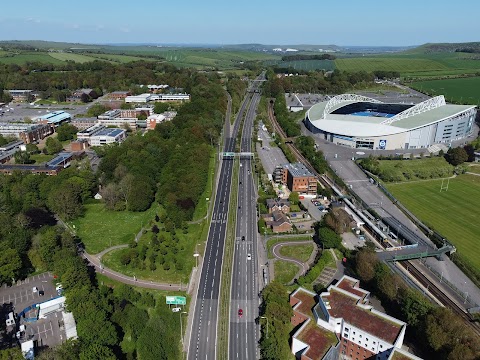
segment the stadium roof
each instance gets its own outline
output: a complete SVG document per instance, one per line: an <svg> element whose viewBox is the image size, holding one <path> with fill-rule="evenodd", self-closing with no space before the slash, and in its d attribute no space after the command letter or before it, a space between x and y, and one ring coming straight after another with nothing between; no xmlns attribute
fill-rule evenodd
<svg viewBox="0 0 480 360"><path fill-rule="evenodd" d="M363 99L350 98L344 95L341 100L336 97L327 102L322 102L315 105L307 112L308 117L314 126L326 132L348 136L357 137L362 136L367 137L389 135L396 134L422 127L454 116L475 107L474 105L465 105L439 104L435 107L427 108L422 112L413 114L390 123L386 122L384 117L357 116L353 115L332 114L332 112L344 106L358 102L370 102L368 98ZM337 98L336 102L332 100Z"/></svg>
<svg viewBox="0 0 480 360"><path fill-rule="evenodd" d="M35 119L38 121L46 120L48 123L53 124L59 123L68 119L71 119L71 114L68 113L64 111L56 111L54 112L45 114L38 117Z"/></svg>

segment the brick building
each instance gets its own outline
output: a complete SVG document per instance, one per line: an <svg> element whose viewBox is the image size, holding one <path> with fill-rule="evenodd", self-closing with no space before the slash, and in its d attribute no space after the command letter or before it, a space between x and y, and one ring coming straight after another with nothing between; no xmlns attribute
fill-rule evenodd
<svg viewBox="0 0 480 360"><path fill-rule="evenodd" d="M114 91L108 95L109 98L115 100L124 100L126 97L131 95L131 92L129 91Z"/></svg>
<svg viewBox="0 0 480 360"><path fill-rule="evenodd" d="M266 205L269 213L273 213L275 211L280 211L284 213L286 213L290 212L290 201L281 199L267 199L266 201Z"/></svg>
<svg viewBox="0 0 480 360"><path fill-rule="evenodd" d="M360 288L358 280L348 276L344 275L336 285L330 285L326 291L318 295L302 288L298 288L289 298L294 310L293 323L297 325L303 324L295 333L292 338L292 353L301 359L308 360L326 359L331 360L361 360L365 359L386 360L400 359L409 360L421 360L421 359L401 349L403 344L406 328L406 323L376 310L369 303L370 292Z"/></svg>
<svg viewBox="0 0 480 360"><path fill-rule="evenodd" d="M273 232L277 233L284 232L288 232L292 230L292 225L290 221L286 216L285 214L280 211L272 211L274 212L264 215L263 216L267 226L271 228Z"/></svg>
<svg viewBox="0 0 480 360"><path fill-rule="evenodd" d="M299 163L293 163L277 167L274 171L274 178L275 182L280 183L287 186L289 190L297 192L301 194L316 195L317 191L317 179L303 164Z"/></svg>
<svg viewBox="0 0 480 360"><path fill-rule="evenodd" d="M53 126L46 124L37 124L15 123L0 123L0 135L5 136L3 137L13 136L21 140L26 144L28 144L42 139L52 134L53 132Z"/></svg>
<svg viewBox="0 0 480 360"><path fill-rule="evenodd" d="M79 89L75 91L74 91L71 96L67 97L67 102L81 102L85 103L98 98L98 94L92 89Z"/></svg>

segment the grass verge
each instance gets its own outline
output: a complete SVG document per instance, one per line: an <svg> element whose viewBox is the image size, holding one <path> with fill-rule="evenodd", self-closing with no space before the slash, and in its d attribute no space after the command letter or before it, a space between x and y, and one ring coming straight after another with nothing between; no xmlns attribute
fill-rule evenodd
<svg viewBox="0 0 480 360"><path fill-rule="evenodd" d="M305 241L310 240L312 239L311 235L297 235L299 236L291 237L278 237L274 236L270 237L267 241L267 250L269 260L274 258L273 254L272 249L275 244L283 242L298 241Z"/></svg>
<svg viewBox="0 0 480 360"><path fill-rule="evenodd" d="M230 293L232 273L232 263L236 231L236 215L238 191L238 187L239 165L238 160L235 160L232 180L226 237L225 241L221 279L221 290L219 298L220 315L218 322L217 356L219 360L228 359L228 347L229 325L229 313Z"/></svg>

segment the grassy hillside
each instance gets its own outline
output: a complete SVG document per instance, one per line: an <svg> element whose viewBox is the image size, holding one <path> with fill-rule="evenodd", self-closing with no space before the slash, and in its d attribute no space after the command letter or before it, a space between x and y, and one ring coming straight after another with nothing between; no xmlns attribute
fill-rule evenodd
<svg viewBox="0 0 480 360"><path fill-rule="evenodd" d="M439 80L422 81L418 81L410 83L409 86L415 89L428 94L431 96L441 95L445 95L446 99L450 102L480 105L480 92L477 90L480 89L480 77L469 77L467 78L463 78Z"/></svg>

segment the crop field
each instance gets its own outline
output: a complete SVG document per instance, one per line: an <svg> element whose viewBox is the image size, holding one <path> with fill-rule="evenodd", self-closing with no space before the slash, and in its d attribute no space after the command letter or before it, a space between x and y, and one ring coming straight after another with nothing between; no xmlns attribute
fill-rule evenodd
<svg viewBox="0 0 480 360"><path fill-rule="evenodd" d="M391 57L364 57L360 58L340 58L335 60L335 64L338 69L344 71L364 71L369 72L381 70L386 71L397 71L401 73L424 71L429 71L448 70L449 68L445 65L437 61L428 59Z"/></svg>
<svg viewBox="0 0 480 360"><path fill-rule="evenodd" d="M0 63L9 64L15 64L22 65L28 62L35 62L46 63L61 64L61 61L50 56L46 53L35 53L21 52L17 54L9 54L5 56L0 56Z"/></svg>
<svg viewBox="0 0 480 360"><path fill-rule="evenodd" d="M293 68L297 70L309 71L320 70L324 70L328 71L335 70L336 66L334 61L330 60L303 60L293 61L269 60L264 63L269 66L274 66L282 68Z"/></svg>
<svg viewBox="0 0 480 360"><path fill-rule="evenodd" d="M448 101L460 103L473 104L480 104L480 92L477 90L480 89L480 77L470 77L466 78L462 78L438 80L420 81L410 83L409 86L415 89L433 96L444 94Z"/></svg>
<svg viewBox="0 0 480 360"><path fill-rule="evenodd" d="M90 62L95 60L95 58L86 55L71 53L51 52L48 55L58 60L63 61L75 61L73 62L81 63Z"/></svg>
<svg viewBox="0 0 480 360"><path fill-rule="evenodd" d="M404 205L422 221L433 228L455 245L459 254L475 268L480 268L480 223L480 209L476 200L480 198L480 176L466 174L450 179L448 191L440 191L442 180L435 180L393 184L387 184L388 190Z"/></svg>
<svg viewBox="0 0 480 360"><path fill-rule="evenodd" d="M151 61L156 61L156 59L149 58L137 56L124 55L112 54L105 54L101 53L103 54L89 54L89 56L95 59L102 60L119 63L125 63L142 60Z"/></svg>

